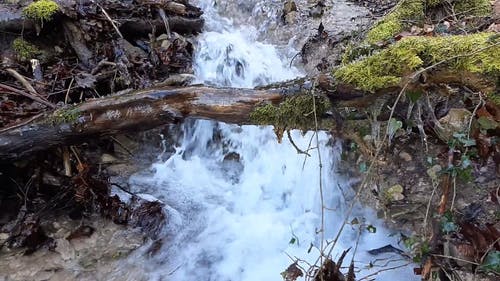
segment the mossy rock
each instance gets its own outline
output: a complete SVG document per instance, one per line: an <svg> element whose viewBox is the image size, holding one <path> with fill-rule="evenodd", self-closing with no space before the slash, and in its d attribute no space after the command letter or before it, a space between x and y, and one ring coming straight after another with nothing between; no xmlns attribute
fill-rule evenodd
<svg viewBox="0 0 500 281"><path fill-rule="evenodd" d="M41 0L34 2L29 5L23 10L23 14L28 18L42 22L42 23L51 21L55 13L59 10L59 6L55 1L49 0Z"/></svg>
<svg viewBox="0 0 500 281"><path fill-rule="evenodd" d="M424 15L425 1L423 0L402 0L394 9L394 10L387 15L374 26L367 34L366 39L366 43L373 44L382 41L388 40L392 38L403 30L405 26L405 22L411 21L412 22L422 22L424 19L425 13Z"/></svg>
<svg viewBox="0 0 500 281"><path fill-rule="evenodd" d="M494 78L500 76L500 47L497 43L498 39L493 40L495 33L476 33L478 34L440 37L425 37L421 36L407 37L379 52L363 59L343 66L333 73L338 80L355 86L362 90L373 92L379 89L397 86L401 83L402 77L438 62L459 56L455 59L446 62L439 66L439 70L463 71L481 74ZM476 51L483 49L480 53Z"/></svg>

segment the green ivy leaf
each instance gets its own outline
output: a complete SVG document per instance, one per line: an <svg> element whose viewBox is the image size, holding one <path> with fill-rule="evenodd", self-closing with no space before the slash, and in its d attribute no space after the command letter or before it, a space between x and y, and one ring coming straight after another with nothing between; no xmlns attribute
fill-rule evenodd
<svg viewBox="0 0 500 281"><path fill-rule="evenodd" d="M359 170L362 174L363 173L367 172L367 166L366 162L361 162L359 165Z"/></svg>
<svg viewBox="0 0 500 281"><path fill-rule="evenodd" d="M496 251L490 251L484 260L483 265L482 263L481 268L487 271L491 271L493 272L500 273L500 251L494 250Z"/></svg>
<svg viewBox="0 0 500 281"><path fill-rule="evenodd" d="M479 117L477 121L481 129L487 130L496 128L500 125L494 120L492 120L483 116L481 117Z"/></svg>
<svg viewBox="0 0 500 281"><path fill-rule="evenodd" d="M443 222L441 226L444 233L449 233L454 232L458 230L458 226L453 222L447 221L445 222Z"/></svg>
<svg viewBox="0 0 500 281"><path fill-rule="evenodd" d="M391 118L388 123L389 129L388 127L389 136L393 136L397 131L403 127L403 123L400 121L394 118Z"/></svg>

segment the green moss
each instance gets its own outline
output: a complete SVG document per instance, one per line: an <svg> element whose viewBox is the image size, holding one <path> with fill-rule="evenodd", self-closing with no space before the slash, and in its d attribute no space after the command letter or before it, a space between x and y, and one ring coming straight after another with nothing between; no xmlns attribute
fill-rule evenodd
<svg viewBox="0 0 500 281"><path fill-rule="evenodd" d="M443 0L427 0L426 3L428 7L433 7L437 6L443 2Z"/></svg>
<svg viewBox="0 0 500 281"><path fill-rule="evenodd" d="M492 47L473 55L469 55L480 49L490 46L494 43L490 39L495 33L476 33L478 34L440 37L425 37L421 36L407 37L383 50L366 58L343 66L335 71L334 75L339 80L353 85L365 91L374 91L378 89L396 86L401 82L401 78L423 67L429 66L437 62L459 55L465 55L439 66L441 69L460 70L490 75L500 75L500 45Z"/></svg>
<svg viewBox="0 0 500 281"><path fill-rule="evenodd" d="M490 0L462 0L455 3L454 4L454 10L456 14L476 16L487 16L491 14L492 10L492 6L490 2Z"/></svg>
<svg viewBox="0 0 500 281"><path fill-rule="evenodd" d="M256 108L250 115L251 121L257 124L264 125L273 125L277 128L282 129L300 129L305 130L314 128L313 100L312 95L299 95L287 98L282 103L277 106L267 104ZM315 101L316 107L316 112L318 119L328 111L331 107L329 101L326 97L318 96Z"/></svg>
<svg viewBox="0 0 500 281"><path fill-rule="evenodd" d="M14 51L17 57L20 61L27 61L34 58L42 52L34 45L26 41L21 38L16 38L12 43L12 48Z"/></svg>
<svg viewBox="0 0 500 281"><path fill-rule="evenodd" d="M56 110L49 119L52 124L75 123L73 122L77 121L81 114L81 112L77 109L73 107L69 107L71 108L64 108Z"/></svg>
<svg viewBox="0 0 500 281"><path fill-rule="evenodd" d="M500 94L496 92L488 96L488 99L494 103L495 105L500 106Z"/></svg>
<svg viewBox="0 0 500 281"><path fill-rule="evenodd" d="M367 33L366 42L370 44L374 44L383 41L389 40L402 31L407 24L415 24L415 22L422 22L424 18L424 8L425 0L402 0L395 8L392 12L387 15L380 21Z"/></svg>
<svg viewBox="0 0 500 281"><path fill-rule="evenodd" d="M426 8L432 8L449 1L443 0L403 0L396 6L394 10L385 16L382 20L375 24L367 34L365 41L365 43L374 44L392 39L396 35L401 32L407 27L414 25L422 25L424 20ZM460 0L456 1L452 1L453 9L456 15L460 17L475 16L486 16L491 14L492 8L489 0Z"/></svg>
<svg viewBox="0 0 500 281"><path fill-rule="evenodd" d="M23 10L23 14L28 18L35 20L41 21L42 23L50 21L55 13L60 9L57 3L51 0L40 0L35 2L34 2L29 5Z"/></svg>

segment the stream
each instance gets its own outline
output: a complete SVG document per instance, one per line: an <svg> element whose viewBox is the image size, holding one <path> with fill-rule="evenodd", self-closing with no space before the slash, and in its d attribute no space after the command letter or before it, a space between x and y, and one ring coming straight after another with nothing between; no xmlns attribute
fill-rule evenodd
<svg viewBox="0 0 500 281"><path fill-rule="evenodd" d="M152 165L151 169L133 175L129 180L134 192L150 194L164 203L168 221L162 233L163 244L158 253L150 258L144 258L145 247L132 255L128 261L140 265L152 280L217 281L284 280L280 275L295 259L313 264L319 256L319 248L335 237L344 219L348 205L354 193L350 185L351 180L336 172L341 153L341 140L325 132L290 132L294 143L303 150L308 149L310 156L299 154L285 134L280 144L271 126L239 126L203 120L188 120L182 126L176 142L165 139L165 150L173 152ZM204 9L207 30L198 37L195 61L195 72L198 82L225 87L251 87L294 78L305 74L295 67L289 67L290 58L297 52L290 44L279 46L270 45L262 28L267 19L276 19L279 12L268 7L282 6L281 1L241 1L241 9L246 9L249 16L259 13L254 26L230 18L242 16L210 0L201 0L195 3ZM346 225L331 255L336 260L342 251L351 248L343 266L348 266L357 243L355 261L357 278L391 267L407 264L408 260L395 253L371 255L366 251L390 244L399 248L398 241L399 233L385 228L382 221L377 219L373 210L357 206L351 215L364 224L361 233L358 225ZM372 277L378 280L418 280L411 265L386 271ZM367 224L376 227L375 233L366 230ZM323 220L321 209L322 199L325 207Z"/></svg>

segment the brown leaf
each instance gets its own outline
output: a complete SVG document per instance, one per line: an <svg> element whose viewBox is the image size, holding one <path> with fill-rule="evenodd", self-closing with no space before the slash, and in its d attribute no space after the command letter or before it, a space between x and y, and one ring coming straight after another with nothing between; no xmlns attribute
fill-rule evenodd
<svg viewBox="0 0 500 281"><path fill-rule="evenodd" d="M457 251L461 256L461 258L471 261L474 261L477 255L477 251L476 251L475 247L469 244L462 243L455 246Z"/></svg>
<svg viewBox="0 0 500 281"><path fill-rule="evenodd" d="M297 262L295 262L289 266L285 271L281 273L282 276L285 281L294 281L303 276L303 274L299 267L297 266Z"/></svg>
<svg viewBox="0 0 500 281"><path fill-rule="evenodd" d="M481 158L482 159L486 161L490 155L490 154L494 151L490 149L491 145L491 138L486 136L484 136L486 135L479 133L475 139L476 141L476 145L478 149L478 154Z"/></svg>
<svg viewBox="0 0 500 281"><path fill-rule="evenodd" d="M459 223L461 230L460 228L460 233L471 243L479 254L481 254L488 250L491 243L489 243L484 235L484 231L472 224L467 222L462 222L460 223Z"/></svg>
<svg viewBox="0 0 500 281"><path fill-rule="evenodd" d="M425 262L423 266L421 271L422 279L424 280L428 280L428 278L429 278L434 264L432 258L428 258Z"/></svg>

